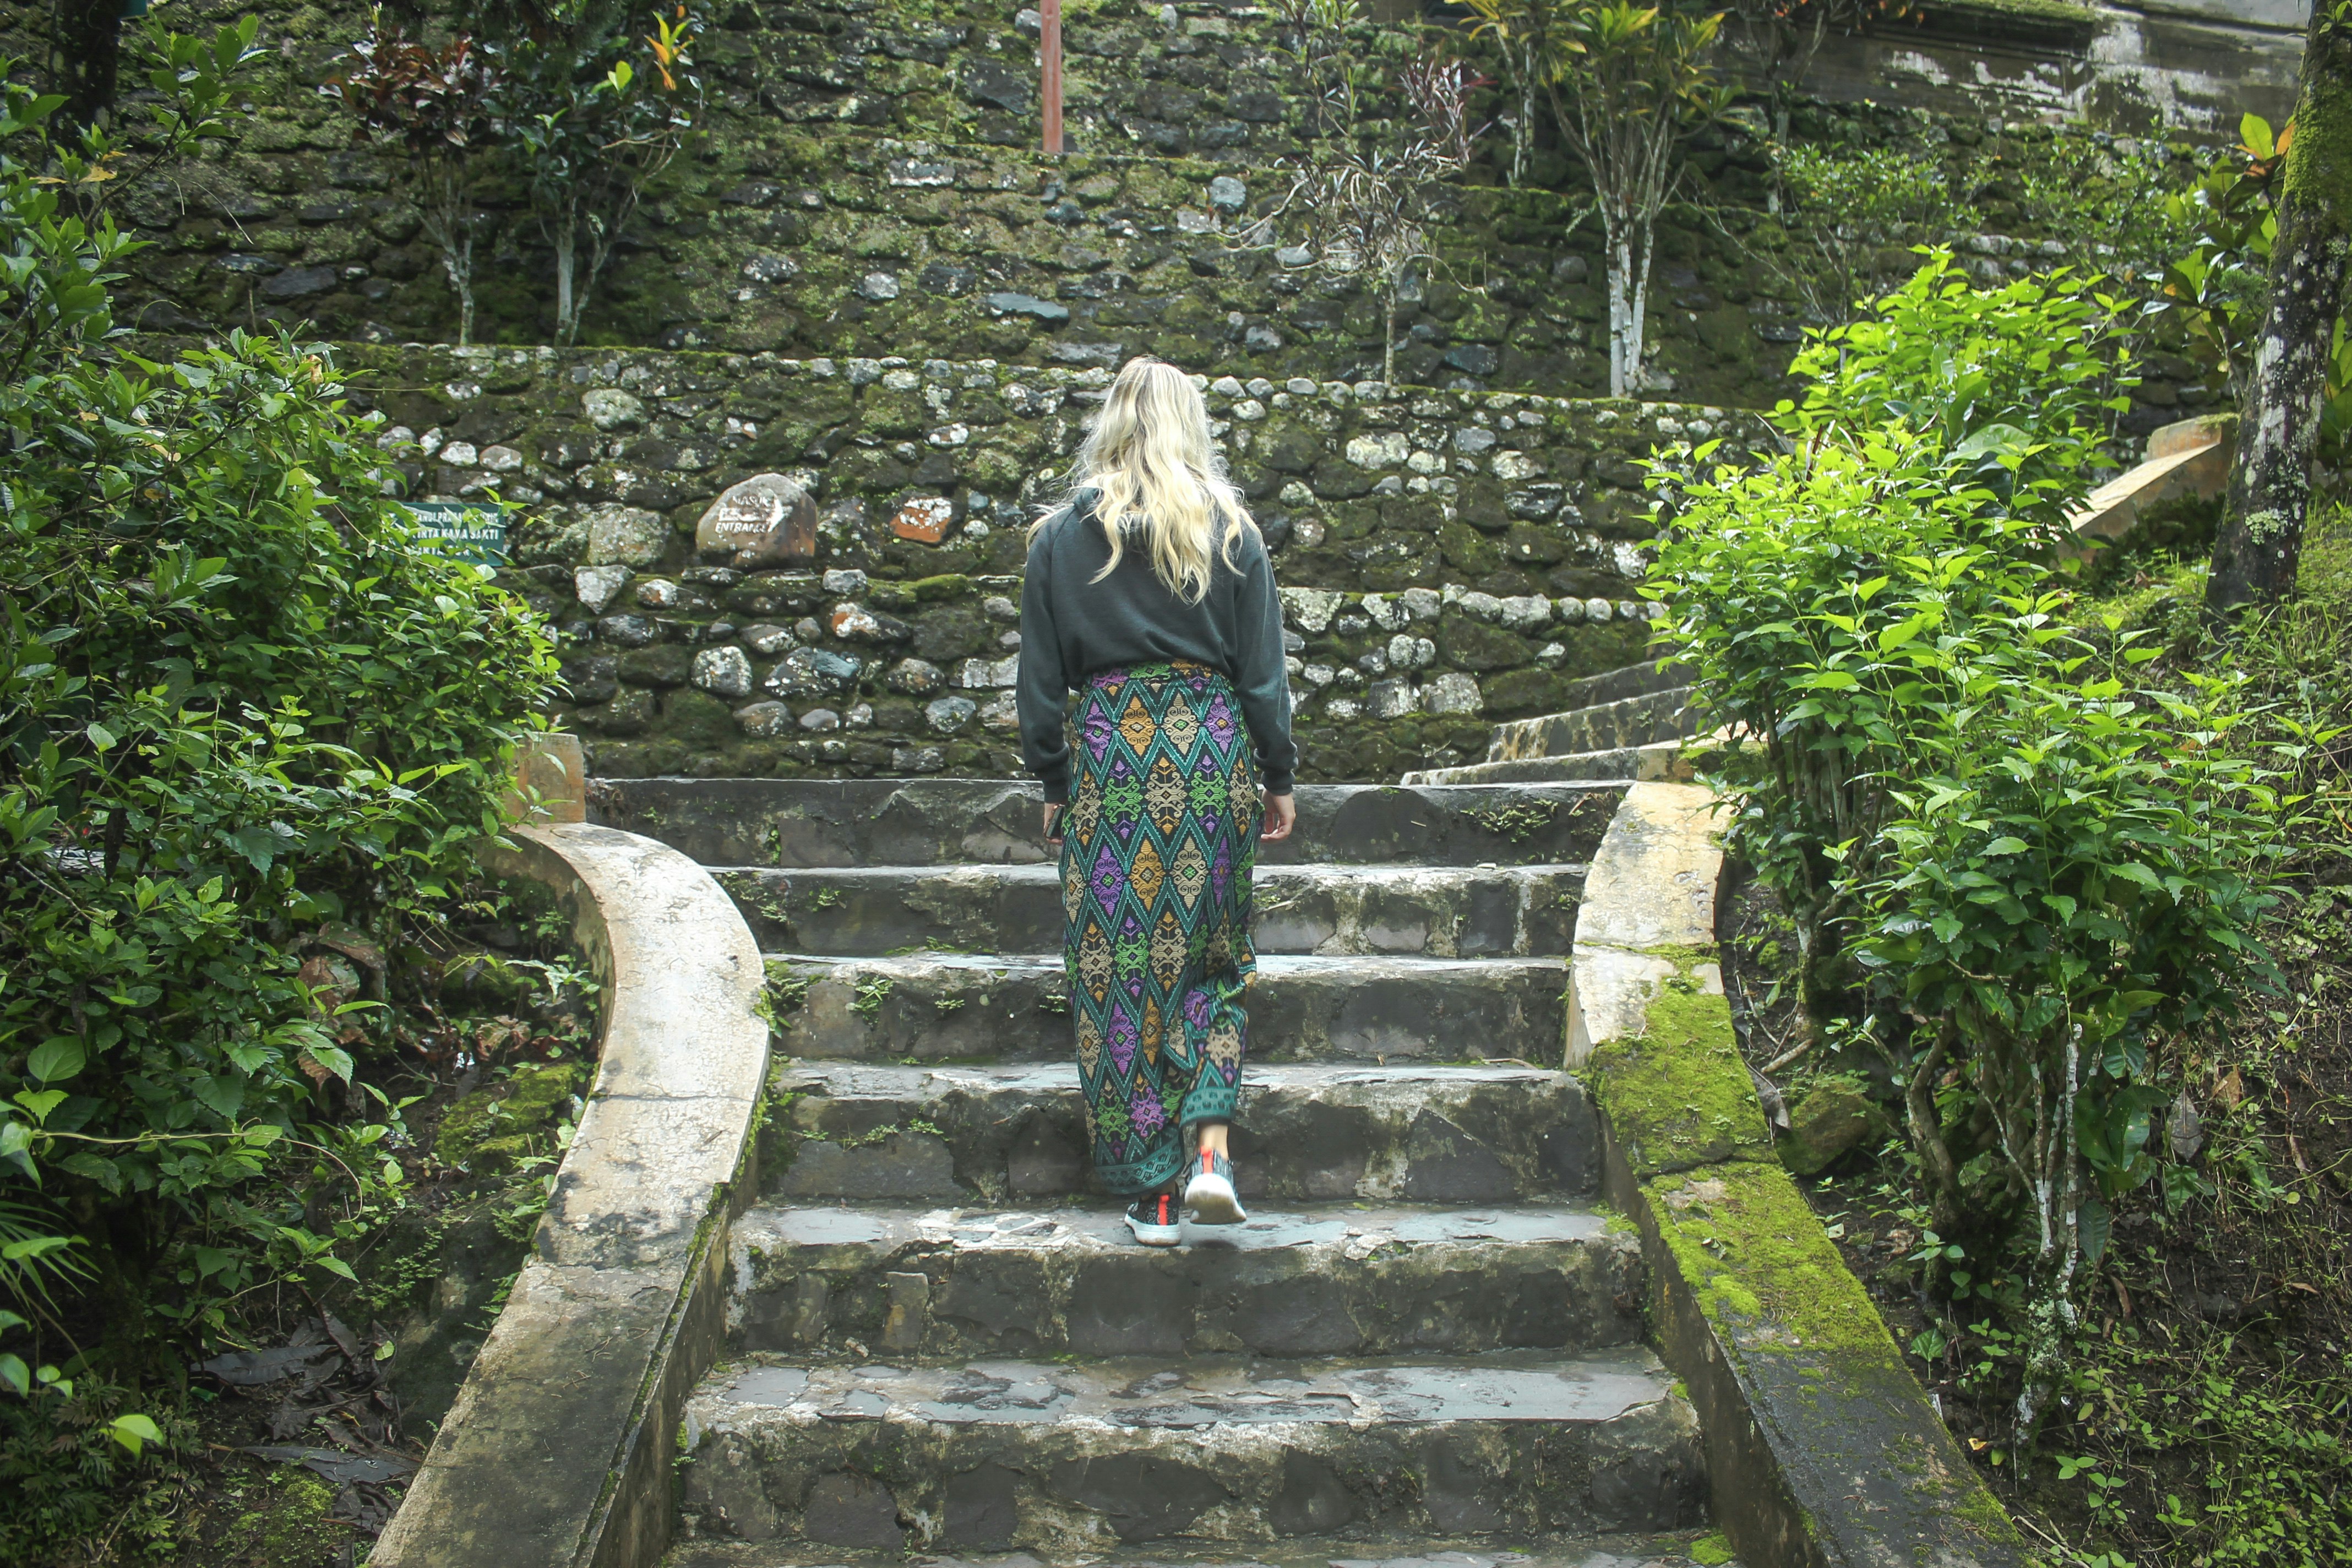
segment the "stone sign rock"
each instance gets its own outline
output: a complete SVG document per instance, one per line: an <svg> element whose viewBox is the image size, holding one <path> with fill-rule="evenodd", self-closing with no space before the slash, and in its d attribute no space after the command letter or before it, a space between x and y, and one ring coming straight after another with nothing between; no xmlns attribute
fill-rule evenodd
<svg viewBox="0 0 2352 1568"><path fill-rule="evenodd" d="M740 482L724 491L703 514L697 527L696 546L700 552L731 552L730 565L740 571L754 571L786 563L806 563L814 558L817 518L814 501L801 483L782 474L763 473Z"/></svg>

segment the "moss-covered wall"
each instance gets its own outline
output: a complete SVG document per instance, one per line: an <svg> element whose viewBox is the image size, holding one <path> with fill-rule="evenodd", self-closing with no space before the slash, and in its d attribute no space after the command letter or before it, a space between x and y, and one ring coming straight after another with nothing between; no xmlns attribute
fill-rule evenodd
<svg viewBox="0 0 2352 1568"><path fill-rule="evenodd" d="M1150 351L1213 375L1358 379L1381 374L1380 323L1370 289L1235 247L1236 233L1276 202L1302 107L1265 15L1203 0L1166 6L1117 0L1070 6L1068 88L1076 155L1050 160L1035 152L1034 43L1009 6L955 0L813 0L797 7L719 5L699 52L709 98L700 133L653 190L588 310L587 342L819 357L982 358L1087 366ZM383 161L351 143L350 121L314 91L365 17L358 4L189 0L178 24L256 9L275 55L257 78L237 137L134 192L126 209L152 247L132 258L135 320L147 329L186 331L282 320L342 341L444 341L454 334L454 298ZM1525 191L1498 184L1499 132L1435 233L1442 258L1404 303L1397 377L1416 384L1591 395L1605 390L1600 234L1567 163L1539 152ZM1763 213L1765 158L1754 140L1727 128L1697 138L1688 204L1669 210L1650 301L1656 392L1703 402L1759 407L1775 400L1801 313L1773 262L1784 230ZM552 331L549 255L515 170L489 160L478 184L478 336L491 342L541 343ZM1963 164L1989 154L1983 122L1861 105L1808 110L1799 132ZM2013 225L1985 249L1984 268L2010 266ZM1881 258L1889 279L1911 263L1899 249Z"/></svg>
<svg viewBox="0 0 2352 1568"><path fill-rule="evenodd" d="M520 502L510 578L561 630L581 729L598 775L1017 771L1008 692L1025 520L1054 493L1109 372L971 362L837 361L642 351L355 347L344 352L355 402L383 415L383 438L410 495ZM1661 443L1720 437L1733 458L1766 437L1754 417L1705 406L1583 402L1507 394L1218 379L1206 389L1218 436L1266 534L1286 599L1307 778L1376 778L1480 756L1493 721L1549 710L1569 679L1639 658L1648 626L1633 594L1650 524L1639 462ZM697 554L694 527L719 491L761 471L792 475L817 501L816 558L788 570L738 574L726 553ZM943 502L944 530L897 521L915 501Z"/></svg>

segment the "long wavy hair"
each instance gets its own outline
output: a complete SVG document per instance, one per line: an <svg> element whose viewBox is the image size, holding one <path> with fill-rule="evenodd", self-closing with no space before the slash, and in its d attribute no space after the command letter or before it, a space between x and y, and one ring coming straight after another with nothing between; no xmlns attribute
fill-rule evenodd
<svg viewBox="0 0 2352 1568"><path fill-rule="evenodd" d="M1118 566L1131 537L1139 536L1160 581L1185 602L1196 603L1206 595L1215 558L1234 568L1234 551L1255 524L1213 444L1203 397L1186 374L1169 363L1140 355L1128 362L1117 377L1077 455L1064 505L1074 505L1082 490L1097 491L1093 509L1109 541L1109 561L1094 581L1101 581Z"/></svg>

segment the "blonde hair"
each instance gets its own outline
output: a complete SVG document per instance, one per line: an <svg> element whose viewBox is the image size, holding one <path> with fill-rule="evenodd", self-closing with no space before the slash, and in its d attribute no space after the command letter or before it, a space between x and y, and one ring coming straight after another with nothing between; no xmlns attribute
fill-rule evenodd
<svg viewBox="0 0 2352 1568"><path fill-rule="evenodd" d="M1206 594L1215 556L1235 567L1234 550L1255 525L1213 442L1204 400L1189 377L1167 363L1140 356L1129 361L1116 378L1078 453L1064 504L1073 507L1085 489L1098 491L1094 509L1109 542L1109 561L1093 581L1101 581L1119 565L1129 531L1141 533L1157 578L1181 599L1197 604ZM1033 526L1033 534L1053 519L1051 514Z"/></svg>

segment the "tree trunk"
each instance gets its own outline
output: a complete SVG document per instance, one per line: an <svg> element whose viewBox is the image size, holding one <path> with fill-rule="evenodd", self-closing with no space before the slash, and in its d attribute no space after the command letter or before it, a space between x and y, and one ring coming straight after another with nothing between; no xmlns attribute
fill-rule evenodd
<svg viewBox="0 0 2352 1568"><path fill-rule="evenodd" d="M51 89L66 98L62 118L75 125L89 126L112 105L116 94L120 52L121 0L55 0L53 17L55 31L50 53L54 68Z"/></svg>
<svg viewBox="0 0 2352 1568"><path fill-rule="evenodd" d="M2332 332L2352 270L2352 6L2336 0L2319 0L2313 9L2290 147L2285 156L2264 319L2253 349L2221 525L2207 584L2206 609L2213 616L2291 597L2295 588L2303 531L2312 496L2312 475Z"/></svg>
<svg viewBox="0 0 2352 1568"><path fill-rule="evenodd" d="M1397 310L1397 289L1395 279L1391 275L1383 290L1383 384L1390 389L1392 396L1395 384L1394 368Z"/></svg>
<svg viewBox="0 0 2352 1568"><path fill-rule="evenodd" d="M1607 281L1610 342L1610 385L1612 398L1630 395L1633 364L1638 359L1638 326L1633 322L1633 253L1632 246L1622 234L1610 236L1611 261Z"/></svg>
<svg viewBox="0 0 2352 1568"><path fill-rule="evenodd" d="M576 219L573 210L568 206L558 219L553 238L554 261L557 292L555 339L559 346L572 346L576 337L578 309L575 293L576 253Z"/></svg>

